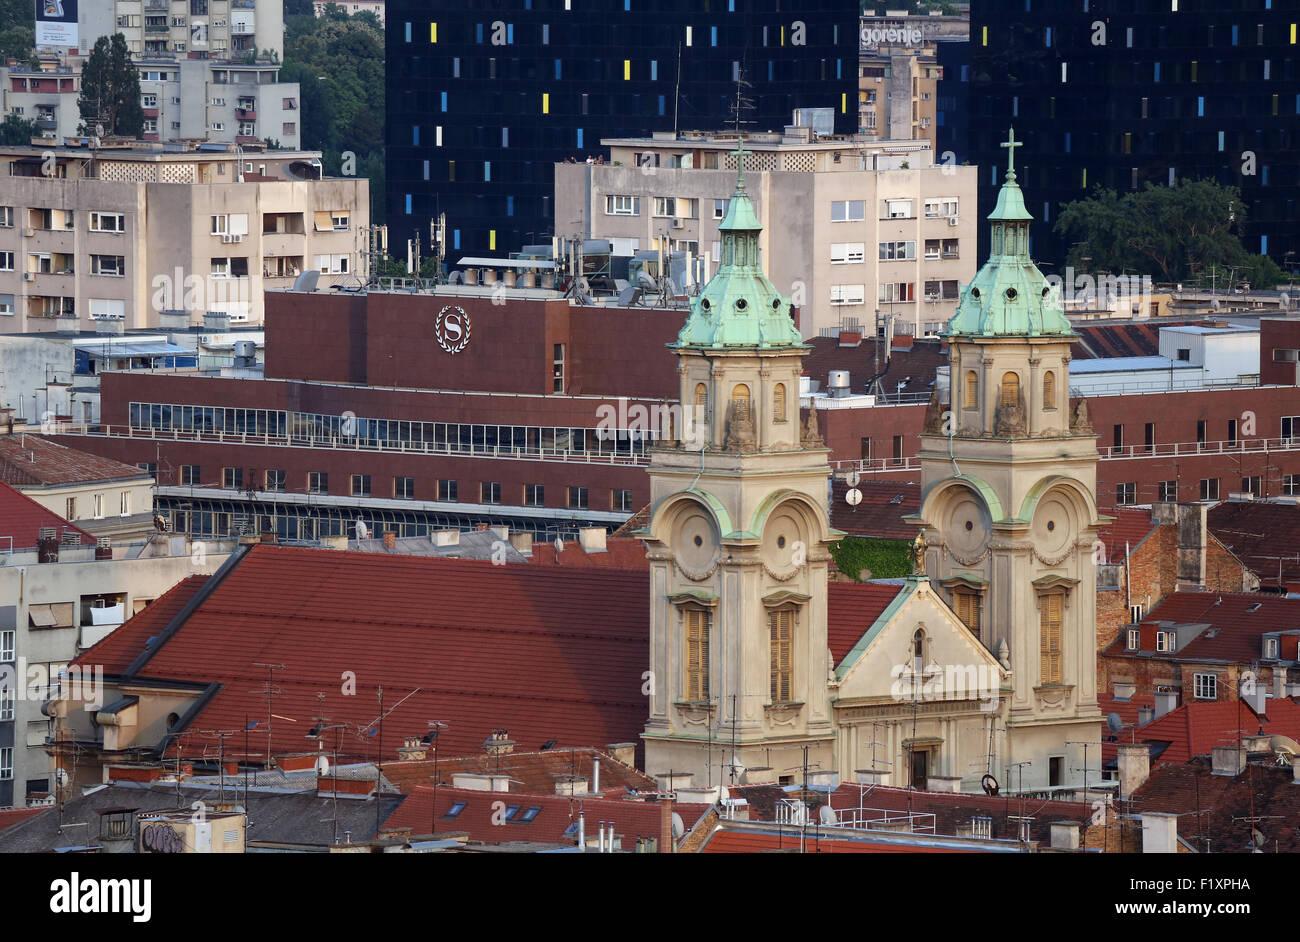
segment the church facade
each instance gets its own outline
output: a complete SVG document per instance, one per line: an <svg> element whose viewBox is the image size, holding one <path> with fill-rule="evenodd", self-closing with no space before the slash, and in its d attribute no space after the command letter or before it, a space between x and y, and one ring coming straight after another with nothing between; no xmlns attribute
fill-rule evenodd
<svg viewBox="0 0 1300 942"><path fill-rule="evenodd" d="M805 348L785 299L765 276L758 253L760 228L743 182L743 153L737 188L721 226L722 266L698 297L673 349L678 358L681 402L696 422L680 425L651 453L651 519L643 533L651 568L649 714L643 737L650 774L689 774L697 784L801 780L812 772L836 771L842 779L974 791L1008 781L1012 788L1075 785L1100 764L1100 717L1096 704L1092 547L1099 524L1094 495L1097 451L1085 418L1068 409L1068 360L1072 331L1027 253L1029 219L1011 169L993 215L994 253L964 294L950 328L953 404L946 414L936 402L922 440L923 493L912 577L889 584L828 588L829 547L842 535L829 525L829 455L817 432L815 409L801 425L798 392ZM1084 759L1083 742L1099 744Z"/></svg>

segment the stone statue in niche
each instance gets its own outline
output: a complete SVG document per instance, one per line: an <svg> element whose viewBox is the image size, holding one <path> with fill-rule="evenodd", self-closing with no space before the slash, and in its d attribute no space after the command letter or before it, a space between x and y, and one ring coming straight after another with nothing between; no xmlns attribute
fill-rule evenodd
<svg viewBox="0 0 1300 942"><path fill-rule="evenodd" d="M1002 438L1023 437L1026 433L1026 417L1023 390L1017 396L1017 402L1009 404L1000 404L997 409L995 435Z"/></svg>
<svg viewBox="0 0 1300 942"><path fill-rule="evenodd" d="M812 406L809 410L809 414L804 426L801 438L801 444L806 447L813 448L824 447L824 442L819 432L816 407Z"/></svg>
<svg viewBox="0 0 1300 942"><path fill-rule="evenodd" d="M1088 409L1086 399L1080 398L1073 410L1070 426L1072 432L1087 433L1092 433L1094 430L1088 414Z"/></svg>
<svg viewBox="0 0 1300 942"><path fill-rule="evenodd" d="M932 395L926 409L924 421L924 432L932 434L942 434L943 416L942 404L939 399L937 389Z"/></svg>
<svg viewBox="0 0 1300 942"><path fill-rule="evenodd" d="M727 412L727 435L723 447L728 450L745 451L753 450L756 442L755 432L748 400L733 400L729 404Z"/></svg>

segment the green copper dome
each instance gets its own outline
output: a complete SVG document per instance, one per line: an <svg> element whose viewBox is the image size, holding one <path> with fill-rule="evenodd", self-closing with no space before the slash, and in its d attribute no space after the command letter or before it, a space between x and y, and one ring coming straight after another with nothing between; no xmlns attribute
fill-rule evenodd
<svg viewBox="0 0 1300 942"><path fill-rule="evenodd" d="M720 224L721 256L719 270L691 303L690 313L673 347L718 348L786 348L803 346L803 339L791 316L793 308L790 299L783 297L766 276L761 266L759 240L762 228L743 183L743 146L738 152L738 181L725 217Z"/></svg>
<svg viewBox="0 0 1300 942"><path fill-rule="evenodd" d="M988 217L991 224L990 257L962 294L956 313L949 322L946 334L950 337L973 337L1074 336L1073 327L1062 311L1058 292L1052 288L1029 256L1029 224L1034 217L1027 211L1014 169L1014 148L1020 146L1011 131L1009 141L1001 145L1010 151L1008 167L994 210Z"/></svg>

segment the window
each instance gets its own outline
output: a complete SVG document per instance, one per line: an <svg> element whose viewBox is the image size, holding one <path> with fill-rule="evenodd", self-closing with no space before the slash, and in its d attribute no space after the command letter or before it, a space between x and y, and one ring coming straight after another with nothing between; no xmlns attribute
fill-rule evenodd
<svg viewBox="0 0 1300 942"><path fill-rule="evenodd" d="M568 491L568 507L572 509L588 509L588 490L586 487L574 486L569 486Z"/></svg>
<svg viewBox="0 0 1300 942"><path fill-rule="evenodd" d="M94 520L102 519L104 515L103 504L103 494L94 494L92 498Z"/></svg>
<svg viewBox="0 0 1300 942"><path fill-rule="evenodd" d="M1162 502L1177 501L1178 497L1178 482L1176 480L1157 482L1157 500Z"/></svg>
<svg viewBox="0 0 1300 942"><path fill-rule="evenodd" d="M225 489L242 490L243 486L243 467L224 467L222 470L222 484Z"/></svg>
<svg viewBox="0 0 1300 942"><path fill-rule="evenodd" d="M464 809L467 803L464 801L454 801L443 817L446 818L456 818Z"/></svg>
<svg viewBox="0 0 1300 942"><path fill-rule="evenodd" d="M414 499L415 482L414 477L404 476L397 476L393 478L393 496L397 499Z"/></svg>
<svg viewBox="0 0 1300 942"><path fill-rule="evenodd" d="M1270 638L1265 638L1264 647L1264 657L1267 659L1277 659L1279 655L1279 639L1275 637Z"/></svg>
<svg viewBox="0 0 1300 942"><path fill-rule="evenodd" d="M15 692L7 687L0 689L0 722L8 722L14 720L14 714Z"/></svg>
<svg viewBox="0 0 1300 942"><path fill-rule="evenodd" d="M359 496L366 497L371 496L371 476L367 474L352 474L350 480L350 492L352 496Z"/></svg>
<svg viewBox="0 0 1300 942"><path fill-rule="evenodd" d="M979 382L977 373L973 370L968 370L965 375L963 405L965 409L972 410L978 408L978 392Z"/></svg>
<svg viewBox="0 0 1300 942"><path fill-rule="evenodd" d="M540 484L526 484L524 487L524 502L525 506L535 506L539 507L544 505L544 486Z"/></svg>
<svg viewBox="0 0 1300 942"><path fill-rule="evenodd" d="M846 264L863 262L865 253L865 243L831 243L830 264Z"/></svg>
<svg viewBox="0 0 1300 942"><path fill-rule="evenodd" d="M709 640L711 613L707 610L691 608L684 611L686 638L686 653L685 662L686 670L685 699L689 702L707 701L709 697Z"/></svg>
<svg viewBox="0 0 1300 942"><path fill-rule="evenodd" d="M1132 628L1127 631L1126 644L1126 649L1130 651L1136 651L1140 649L1140 629L1136 628Z"/></svg>
<svg viewBox="0 0 1300 942"><path fill-rule="evenodd" d="M1144 447L1146 452L1150 453L1154 451L1155 439L1155 423L1149 422L1144 424Z"/></svg>
<svg viewBox="0 0 1300 942"><path fill-rule="evenodd" d="M620 215L635 216L639 215L639 198L628 195L606 195L606 215Z"/></svg>
<svg viewBox="0 0 1300 942"><path fill-rule="evenodd" d="M979 617L980 613L980 593L970 590L959 590L953 592L954 609L959 619L974 633L978 636L980 629Z"/></svg>
<svg viewBox="0 0 1300 942"><path fill-rule="evenodd" d="M438 501L454 502L458 500L458 481L451 479L440 479L438 482Z"/></svg>
<svg viewBox="0 0 1300 942"><path fill-rule="evenodd" d="M280 469L267 469L264 474L264 480L265 490L270 491L285 491L286 476L286 470Z"/></svg>
<svg viewBox="0 0 1300 942"><path fill-rule="evenodd" d="M786 412L786 390L785 385L781 383L777 383L774 388L773 395L772 417L774 422L782 423L787 421Z"/></svg>
<svg viewBox="0 0 1300 942"><path fill-rule="evenodd" d="M865 300L865 285L860 284L856 285L830 285L830 304L837 305L863 304Z"/></svg>
<svg viewBox="0 0 1300 942"><path fill-rule="evenodd" d="M915 283L880 283L878 293L878 300L882 302L910 302L915 300Z"/></svg>
<svg viewBox="0 0 1300 942"><path fill-rule="evenodd" d="M328 493L328 473L316 471L308 472L308 493L323 494Z"/></svg>
<svg viewBox="0 0 1300 942"><path fill-rule="evenodd" d="M13 751L12 747L4 747L0 749L0 780L11 780L13 777Z"/></svg>
<svg viewBox="0 0 1300 942"><path fill-rule="evenodd" d="M1004 408L1014 406L1019 403L1020 395L1019 377L1017 373L1008 372L1003 375L1001 384L1000 397L1001 404Z"/></svg>
<svg viewBox="0 0 1300 942"><path fill-rule="evenodd" d="M1282 482L1282 492L1287 495L1300 495L1300 474L1284 474Z"/></svg>
<svg viewBox="0 0 1300 942"><path fill-rule="evenodd" d="M708 413L708 393L707 386L703 383L697 383L695 390L695 402L696 420L699 421L707 419Z"/></svg>
<svg viewBox="0 0 1300 942"><path fill-rule="evenodd" d="M927 218L933 218L954 217L958 215L958 198L941 198L939 199L928 199L924 201L924 213Z"/></svg>
<svg viewBox="0 0 1300 942"><path fill-rule="evenodd" d="M89 230L93 232L104 232L119 233L124 232L125 222L125 214L117 213L106 213L90 212Z"/></svg>
<svg viewBox="0 0 1300 942"><path fill-rule="evenodd" d="M0 206L0 228L12 228L14 225L14 210L12 206Z"/></svg>
<svg viewBox="0 0 1300 942"><path fill-rule="evenodd" d="M908 199L889 199L885 201L885 218L909 218L913 216L912 200Z"/></svg>
<svg viewBox="0 0 1300 942"><path fill-rule="evenodd" d="M1059 684L1062 680L1062 657L1061 652L1062 616L1064 596L1058 592L1045 595L1040 598L1040 685Z"/></svg>
<svg viewBox="0 0 1300 942"><path fill-rule="evenodd" d="M1156 634L1156 648L1157 652L1166 653L1174 651L1176 647L1176 637L1175 632L1166 630L1158 630Z"/></svg>
<svg viewBox="0 0 1300 942"><path fill-rule="evenodd" d="M910 260L916 258L916 241L891 241L878 243L878 260Z"/></svg>
<svg viewBox="0 0 1300 942"><path fill-rule="evenodd" d="M1241 478L1241 491L1252 495L1256 497L1260 496L1261 490L1262 480L1260 476L1250 476Z"/></svg>
<svg viewBox="0 0 1300 942"><path fill-rule="evenodd" d="M725 199L715 199L713 202L713 219L718 220L724 219L729 205L729 200Z"/></svg>
<svg viewBox="0 0 1300 942"><path fill-rule="evenodd" d="M124 277L124 256L99 255L91 254L91 272L95 275L118 277Z"/></svg>
<svg viewBox="0 0 1300 942"><path fill-rule="evenodd" d="M1213 674L1195 673L1194 678L1194 694L1197 699L1213 700L1217 699L1217 675Z"/></svg>
<svg viewBox="0 0 1300 942"><path fill-rule="evenodd" d="M616 489L611 491L611 502L612 510L620 512L630 512L632 509L632 494L631 490L623 489Z"/></svg>
<svg viewBox="0 0 1300 942"><path fill-rule="evenodd" d="M1202 446L1206 443L1207 425L1206 420L1197 420L1197 443Z"/></svg>
<svg viewBox="0 0 1300 942"><path fill-rule="evenodd" d="M1124 443L1124 426L1120 424L1113 425L1113 449L1117 452L1123 449Z"/></svg>
<svg viewBox="0 0 1300 942"><path fill-rule="evenodd" d="M201 467L197 465L182 465L180 469L180 484L184 486L196 486L200 484L201 472Z"/></svg>
<svg viewBox="0 0 1300 942"><path fill-rule="evenodd" d="M831 222L856 221L861 221L865 219L865 201L834 201L831 205Z"/></svg>
<svg viewBox="0 0 1300 942"><path fill-rule="evenodd" d="M1205 501L1219 499L1219 478L1210 478L1208 479L1203 479L1199 482L1200 500Z"/></svg>
<svg viewBox="0 0 1300 942"><path fill-rule="evenodd" d="M1234 447L1239 444L1238 435L1238 423L1236 419L1229 419L1227 425L1227 446Z"/></svg>
<svg viewBox="0 0 1300 942"><path fill-rule="evenodd" d="M120 494L119 507L119 515L124 517L131 515L130 502L130 492L124 491Z"/></svg>
<svg viewBox="0 0 1300 942"><path fill-rule="evenodd" d="M675 199L671 197L653 197L653 216L661 218L675 216Z"/></svg>
<svg viewBox="0 0 1300 942"><path fill-rule="evenodd" d="M1056 384L1054 372L1049 370L1044 374L1042 394L1043 396L1043 406L1044 410L1054 410L1057 408L1056 401Z"/></svg>
<svg viewBox="0 0 1300 942"><path fill-rule="evenodd" d="M770 700L774 703L785 703L792 701L792 634L794 615L792 608L769 612L770 652Z"/></svg>
<svg viewBox="0 0 1300 942"><path fill-rule="evenodd" d="M501 503L501 484L498 482L482 482L480 490L481 503L488 504L497 504Z"/></svg>
<svg viewBox="0 0 1300 942"><path fill-rule="evenodd" d="M1300 438L1300 416L1283 416L1281 419L1281 436L1287 444L1296 438Z"/></svg>
<svg viewBox="0 0 1300 942"><path fill-rule="evenodd" d="M1048 773L1049 781L1049 786L1060 786L1063 782L1063 772L1064 756L1051 756L1048 761L1049 765Z"/></svg>
<svg viewBox="0 0 1300 942"><path fill-rule="evenodd" d="M15 268L15 253L11 251L0 251L0 271L13 271Z"/></svg>
<svg viewBox="0 0 1300 942"><path fill-rule="evenodd" d="M0 630L0 662L13 662L15 658L16 636L16 630Z"/></svg>
<svg viewBox="0 0 1300 942"><path fill-rule="evenodd" d="M554 344L553 355L553 392L560 393L564 392L565 374L565 344Z"/></svg>
<svg viewBox="0 0 1300 942"><path fill-rule="evenodd" d="M1117 483L1116 503L1120 505L1136 503L1136 482Z"/></svg>

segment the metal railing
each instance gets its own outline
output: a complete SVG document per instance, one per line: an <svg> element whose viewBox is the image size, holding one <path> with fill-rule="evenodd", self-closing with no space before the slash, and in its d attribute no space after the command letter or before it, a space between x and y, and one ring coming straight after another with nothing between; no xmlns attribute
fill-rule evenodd
<svg viewBox="0 0 1300 942"><path fill-rule="evenodd" d="M293 448L324 449L365 452L531 460L549 460L593 464L628 465L649 465L649 455L537 447L476 444L463 446L423 442L405 442L393 440L361 439L354 436L330 436L276 435L260 433L139 428L98 424L58 423L48 434L102 438L125 438L135 440L189 442L215 444L233 444Z"/></svg>
<svg viewBox="0 0 1300 942"><path fill-rule="evenodd" d="M1219 454L1225 455L1257 454L1261 453L1295 451L1300 450L1300 437L1242 438L1232 440L1205 442L1162 443L1116 446L1099 446L1102 460L1203 456Z"/></svg>
<svg viewBox="0 0 1300 942"><path fill-rule="evenodd" d="M913 456L900 458L844 460L830 462L833 471L840 472L853 471L864 474L876 474L900 471L920 471L919 457Z"/></svg>

